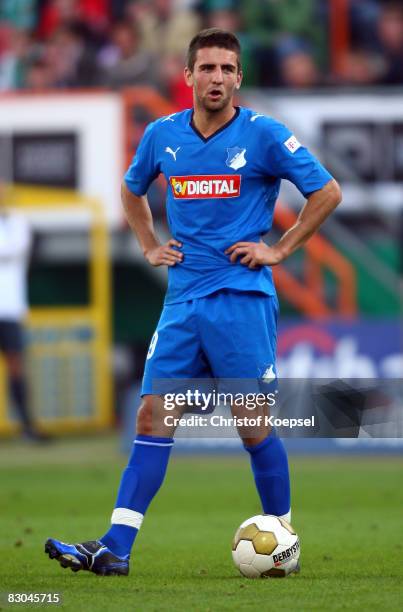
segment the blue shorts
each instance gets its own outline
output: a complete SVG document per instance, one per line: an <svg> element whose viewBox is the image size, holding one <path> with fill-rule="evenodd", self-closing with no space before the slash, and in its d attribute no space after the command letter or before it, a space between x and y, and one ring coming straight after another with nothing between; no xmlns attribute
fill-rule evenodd
<svg viewBox="0 0 403 612"><path fill-rule="evenodd" d="M156 330L151 341L146 361L141 394L160 394L154 382L163 379L263 379L269 381L273 376L275 365L278 307L277 297L255 292L240 292L224 289L204 297L178 303L165 305Z"/></svg>

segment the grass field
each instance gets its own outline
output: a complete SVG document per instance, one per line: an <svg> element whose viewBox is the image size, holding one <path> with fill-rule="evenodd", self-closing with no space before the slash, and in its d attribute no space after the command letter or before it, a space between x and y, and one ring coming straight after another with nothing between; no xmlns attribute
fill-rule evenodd
<svg viewBox="0 0 403 612"><path fill-rule="evenodd" d="M62 568L43 553L43 541L50 535L70 542L94 538L105 532L125 458L119 454L117 440L110 437L88 441L80 440L55 443L46 448L35 448L3 441L0 451L0 507L1 523L0 546L0 592L52 592L61 594L63 603L58 609L91 611L198 610L202 611L275 610L361 610L403 610L403 458L291 458L291 469L293 488L293 524L302 539L302 574L282 580L248 580L241 577L233 566L230 552L233 533L242 520L260 511L246 456L192 457L174 456L163 488L153 503L137 540L129 577L101 578L85 572L73 573ZM17 610L29 606L13 605ZM5 609L4 594L0 609Z"/></svg>

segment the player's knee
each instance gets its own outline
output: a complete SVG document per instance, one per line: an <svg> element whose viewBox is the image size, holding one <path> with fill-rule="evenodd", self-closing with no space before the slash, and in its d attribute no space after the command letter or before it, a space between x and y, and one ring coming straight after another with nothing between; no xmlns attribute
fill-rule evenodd
<svg viewBox="0 0 403 612"><path fill-rule="evenodd" d="M239 433L240 436L244 445L250 447L256 446L262 442L271 434L272 428L269 426L262 431L254 432L251 433L250 430L248 433L240 432Z"/></svg>
<svg viewBox="0 0 403 612"><path fill-rule="evenodd" d="M151 405L148 401L143 399L141 403L137 413L136 428L137 434L144 435L151 435L152 431L152 412Z"/></svg>
<svg viewBox="0 0 403 612"><path fill-rule="evenodd" d="M160 420L161 410L161 399L159 396L151 395L145 395L142 399L140 406L137 413L137 417L136 428L137 434L144 435L155 435L155 430Z"/></svg>

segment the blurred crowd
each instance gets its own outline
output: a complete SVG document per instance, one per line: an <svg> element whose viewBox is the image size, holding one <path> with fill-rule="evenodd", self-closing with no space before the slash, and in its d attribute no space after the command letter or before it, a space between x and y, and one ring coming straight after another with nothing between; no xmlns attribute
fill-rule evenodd
<svg viewBox="0 0 403 612"><path fill-rule="evenodd" d="M246 85L254 86L305 88L329 86L403 85L403 0L349 0L349 44L338 65L337 74L333 69L329 22L331 0L0 0L0 91L19 90L41 91L56 88L121 87L143 84L151 84L182 107L190 102L190 93L183 83L182 75L186 46L193 35L203 27L217 26L236 32L242 42Z"/></svg>

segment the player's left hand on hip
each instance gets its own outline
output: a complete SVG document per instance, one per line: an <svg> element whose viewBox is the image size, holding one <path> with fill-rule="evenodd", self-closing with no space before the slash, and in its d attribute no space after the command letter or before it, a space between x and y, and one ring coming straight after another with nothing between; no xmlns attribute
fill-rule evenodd
<svg viewBox="0 0 403 612"><path fill-rule="evenodd" d="M240 263L252 269L256 269L263 265L275 265L281 262L281 256L275 248L267 245L263 242L238 242L226 249L225 254L230 255L230 259L231 263L236 263L238 257L241 257Z"/></svg>

